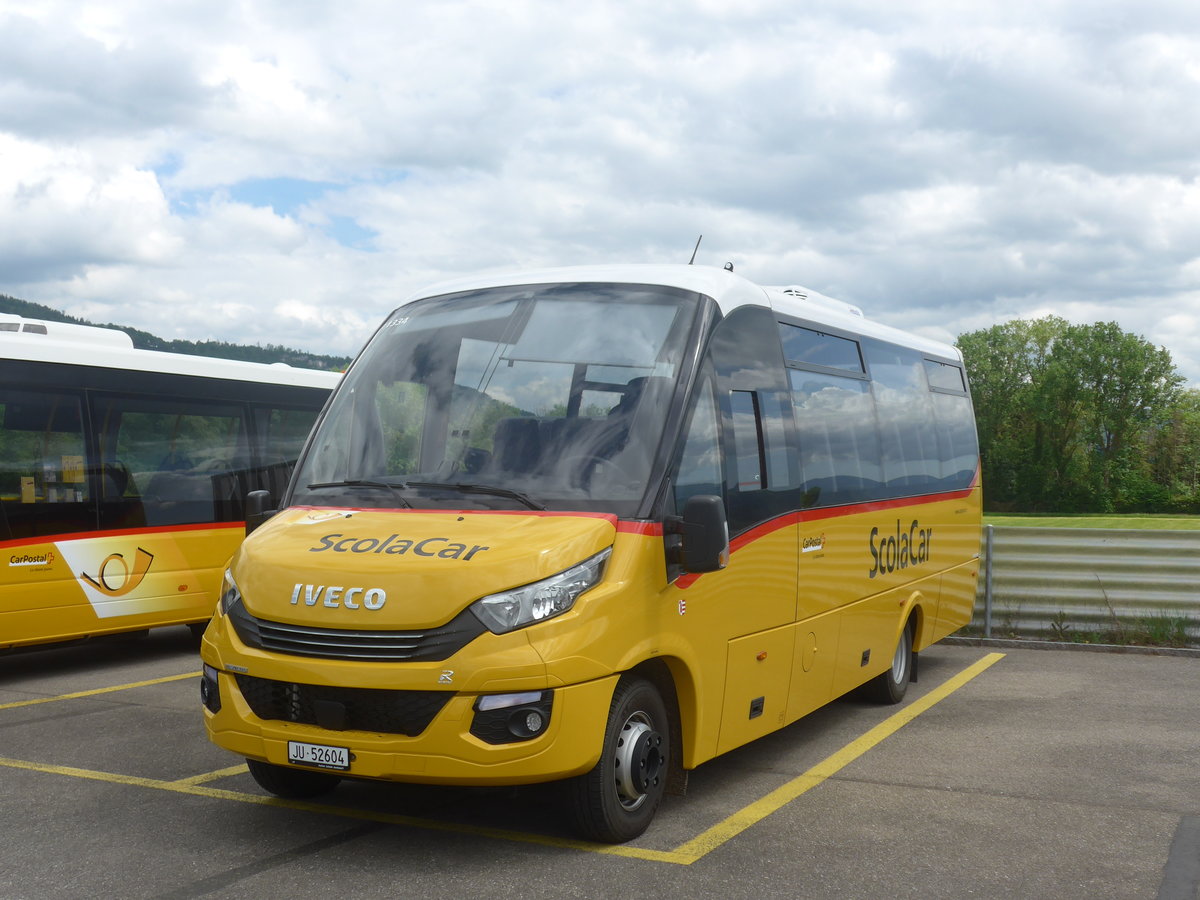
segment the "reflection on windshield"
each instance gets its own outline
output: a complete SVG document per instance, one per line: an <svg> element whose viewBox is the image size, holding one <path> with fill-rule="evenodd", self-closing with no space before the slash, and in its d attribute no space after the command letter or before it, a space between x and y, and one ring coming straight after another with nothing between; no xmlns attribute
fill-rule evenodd
<svg viewBox="0 0 1200 900"><path fill-rule="evenodd" d="M337 483L374 481L397 485L412 506L442 508L511 508L525 506L608 511L631 515L647 489L651 465L672 398L688 330L698 304L698 295L665 287L590 284L522 286L434 298L399 309L381 329L346 378L300 466L292 502L309 505L383 506L394 500L384 491L328 489Z"/></svg>

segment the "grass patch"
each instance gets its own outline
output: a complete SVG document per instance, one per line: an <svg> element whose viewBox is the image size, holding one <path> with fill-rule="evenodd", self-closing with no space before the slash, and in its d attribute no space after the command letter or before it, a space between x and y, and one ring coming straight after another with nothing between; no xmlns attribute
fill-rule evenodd
<svg viewBox="0 0 1200 900"><path fill-rule="evenodd" d="M1048 630L1032 629L1024 630L1016 628L1011 621L994 624L991 637L998 638L1033 640L1043 640L1066 643L1103 645L1175 648L1200 648L1200 641L1189 635L1189 619L1185 616L1166 614L1146 616L1127 621L1114 621L1099 629L1094 625L1077 625L1068 621L1065 613L1061 611L1050 620ZM983 637L985 629L980 625L973 623L959 632L963 636Z"/></svg>
<svg viewBox="0 0 1200 900"><path fill-rule="evenodd" d="M1200 516L1140 515L1058 515L1036 514L984 514L984 523L997 526L1112 529L1157 530L1200 530Z"/></svg>

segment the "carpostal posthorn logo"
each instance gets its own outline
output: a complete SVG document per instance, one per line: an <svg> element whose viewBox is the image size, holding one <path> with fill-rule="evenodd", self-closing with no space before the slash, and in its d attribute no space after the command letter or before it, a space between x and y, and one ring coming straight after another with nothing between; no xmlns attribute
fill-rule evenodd
<svg viewBox="0 0 1200 900"><path fill-rule="evenodd" d="M106 596L115 598L124 596L130 593L140 585L148 572L155 556L145 549L138 547L131 567L122 553L112 553L101 562L95 577L81 571L80 576L94 588Z"/></svg>

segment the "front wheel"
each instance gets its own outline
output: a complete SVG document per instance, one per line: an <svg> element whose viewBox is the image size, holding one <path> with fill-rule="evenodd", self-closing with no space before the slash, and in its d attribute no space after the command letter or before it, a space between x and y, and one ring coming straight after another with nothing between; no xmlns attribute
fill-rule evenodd
<svg viewBox="0 0 1200 900"><path fill-rule="evenodd" d="M914 630L911 618L901 633L890 668L866 684L863 689L867 697L879 703L896 704L903 700L913 671L913 650Z"/></svg>
<svg viewBox="0 0 1200 900"><path fill-rule="evenodd" d="M330 792L342 778L324 772L290 768L250 759L246 759L247 765L250 773L259 786L277 796L290 799L305 799L314 797Z"/></svg>
<svg viewBox="0 0 1200 900"><path fill-rule="evenodd" d="M567 782L568 802L576 827L585 838L606 843L620 843L633 839L644 832L657 811L665 791L670 743L669 722L665 706L656 688L647 680L634 676L624 676L616 686L607 721L601 757L593 770Z"/></svg>

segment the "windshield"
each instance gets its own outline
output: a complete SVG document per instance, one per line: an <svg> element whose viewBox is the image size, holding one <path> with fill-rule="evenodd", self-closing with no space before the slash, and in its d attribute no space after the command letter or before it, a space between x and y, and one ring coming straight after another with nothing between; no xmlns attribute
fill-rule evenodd
<svg viewBox="0 0 1200 900"><path fill-rule="evenodd" d="M632 515L646 490L684 352L686 337L699 304L699 295L667 287L617 284L557 284L499 288L425 299L397 310L380 329L345 378L297 470L291 502L298 505L373 507L574 509Z"/></svg>

